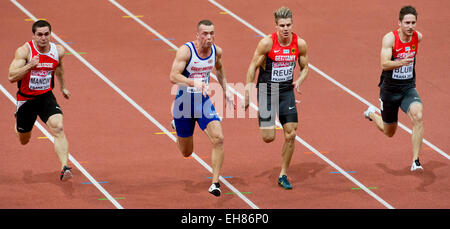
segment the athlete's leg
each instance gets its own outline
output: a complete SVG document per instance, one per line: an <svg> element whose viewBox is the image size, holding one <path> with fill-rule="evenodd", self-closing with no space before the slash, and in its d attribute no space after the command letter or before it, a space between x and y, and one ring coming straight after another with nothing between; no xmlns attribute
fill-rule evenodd
<svg viewBox="0 0 450 229"><path fill-rule="evenodd" d="M177 145L180 151L184 157L189 157L193 152L193 136L187 137L179 137L178 135L177 140Z"/></svg>
<svg viewBox="0 0 450 229"><path fill-rule="evenodd" d="M413 157L413 161L418 159L423 139L424 128L423 125L423 114L422 116L423 105L420 103L416 102L411 104L408 112L408 116L409 116L413 124L412 133L412 143Z"/></svg>
<svg viewBox="0 0 450 229"><path fill-rule="evenodd" d="M209 138L213 146L212 153L211 158L212 156L212 171L213 169L212 183L216 183L219 182L220 170L221 170L224 158L224 138L221 125L219 121L215 120L210 122L209 122L205 130L205 132Z"/></svg>
<svg viewBox="0 0 450 229"><path fill-rule="evenodd" d="M18 104L20 104L15 114L14 113L15 119L14 131L19 140L22 145L26 145L30 140L31 139L32 129L37 118L37 116L35 108L35 102L33 101L19 101Z"/></svg>
<svg viewBox="0 0 450 229"><path fill-rule="evenodd" d="M283 145L282 152L282 163L281 167L280 176L285 175L287 176L287 171L289 167L291 159L293 154L295 143L296 131L298 126L298 122L288 122L283 125L283 129L284 133L285 141Z"/></svg>
<svg viewBox="0 0 450 229"><path fill-rule="evenodd" d="M50 116L47 121L46 123L50 130L50 131L54 137L54 148L55 152L56 152L61 164L61 169L63 169L68 163L68 153L69 155L68 149L69 145L64 132L63 123L63 115L61 114L55 114L51 116Z"/></svg>
<svg viewBox="0 0 450 229"><path fill-rule="evenodd" d="M384 122L381 116L375 113L370 113L369 115L370 119L372 119L379 130L389 137L393 137L396 131L397 127L397 122L389 123L390 124L384 123Z"/></svg>
<svg viewBox="0 0 450 229"><path fill-rule="evenodd" d="M14 130L19 140L22 145L25 145L30 141L31 137L32 131L27 132L23 133L17 131L17 122L14 127Z"/></svg>
<svg viewBox="0 0 450 229"><path fill-rule="evenodd" d="M260 127L260 133L263 141L267 143L269 143L275 140L276 133L276 129L275 126L271 126L267 127Z"/></svg>

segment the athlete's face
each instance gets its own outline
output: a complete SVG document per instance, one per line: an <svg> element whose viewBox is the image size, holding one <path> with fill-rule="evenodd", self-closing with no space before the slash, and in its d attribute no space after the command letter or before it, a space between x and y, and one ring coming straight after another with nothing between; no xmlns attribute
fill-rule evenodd
<svg viewBox="0 0 450 229"><path fill-rule="evenodd" d="M412 36L414 31L415 31L416 25L416 16L415 16L412 14L408 14L406 15L405 15L402 21L399 21L399 25L401 30L404 34L408 36Z"/></svg>
<svg viewBox="0 0 450 229"><path fill-rule="evenodd" d="M283 38L289 38L290 34L291 36L292 28L292 19L290 18L285 18L287 19L282 18L277 20L276 28L278 35L282 37Z"/></svg>
<svg viewBox="0 0 450 229"><path fill-rule="evenodd" d="M199 45L203 48L210 48L214 42L214 25L208 25L210 26L204 25L200 25L198 28L197 34L197 38Z"/></svg>
<svg viewBox="0 0 450 229"><path fill-rule="evenodd" d="M51 33L48 27L37 27L35 32L33 35L33 39L35 42L35 44L42 48L46 47L49 45L50 39L50 35Z"/></svg>

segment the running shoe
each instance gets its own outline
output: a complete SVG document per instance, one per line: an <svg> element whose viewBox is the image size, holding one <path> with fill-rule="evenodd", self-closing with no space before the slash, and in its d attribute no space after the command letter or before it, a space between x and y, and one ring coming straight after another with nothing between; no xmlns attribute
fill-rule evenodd
<svg viewBox="0 0 450 229"><path fill-rule="evenodd" d="M370 119L370 114L373 113L375 113L377 109L375 106L370 106L364 113L364 117L369 120L372 121L371 117Z"/></svg>
<svg viewBox="0 0 450 229"><path fill-rule="evenodd" d="M70 179L71 177L72 179L72 174L71 169L73 168L66 166L64 166L61 172L60 179L62 181L66 181Z"/></svg>
<svg viewBox="0 0 450 229"><path fill-rule="evenodd" d="M175 130L176 130L175 121L173 120L172 119L171 124L172 128Z"/></svg>
<svg viewBox="0 0 450 229"><path fill-rule="evenodd" d="M285 189L292 189L292 185L289 182L286 175L281 175L283 176L279 177L278 182L279 185L281 186Z"/></svg>
<svg viewBox="0 0 450 229"><path fill-rule="evenodd" d="M215 196L217 196L217 197L221 195L220 184L218 183L213 183L210 187L208 191Z"/></svg>
<svg viewBox="0 0 450 229"><path fill-rule="evenodd" d="M419 159L418 159L414 161L413 162L411 167L411 171L422 171L424 170L419 161Z"/></svg>

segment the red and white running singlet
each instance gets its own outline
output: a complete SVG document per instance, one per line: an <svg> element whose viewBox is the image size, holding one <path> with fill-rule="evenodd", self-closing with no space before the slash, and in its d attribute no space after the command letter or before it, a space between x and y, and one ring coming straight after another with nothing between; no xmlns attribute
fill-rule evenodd
<svg viewBox="0 0 450 229"><path fill-rule="evenodd" d="M261 66L259 70L258 80L258 84L263 83L267 83L269 88L271 83L279 83L279 87L280 91L288 90L293 88L292 84L293 80L294 70L296 63L299 57L298 36L294 33L292 33L292 39L291 43L287 46L281 46L278 41L276 32L272 34L272 48L267 55L266 61L265 68Z"/></svg>
<svg viewBox="0 0 450 229"><path fill-rule="evenodd" d="M40 95L52 90L54 86L54 74L55 70L59 64L59 57L57 49L54 43L50 42L50 51L47 53L40 53L35 46L33 41L29 41L27 44L30 49L30 55L28 61L29 62L35 55L39 55L39 61L38 65L31 69L29 73L27 73L25 77L18 82L18 86L19 90L17 94L17 100L20 101L28 100L32 99L36 96Z"/></svg>
<svg viewBox="0 0 450 229"><path fill-rule="evenodd" d="M395 39L395 43L392 49L392 61L409 58L413 58L414 60L411 64L400 67L393 70L387 71L383 71L380 84L382 87L386 88L415 87L415 71L416 57L418 49L418 32L414 31L410 41L405 43L401 41L398 32L398 30L394 30L393 32Z"/></svg>

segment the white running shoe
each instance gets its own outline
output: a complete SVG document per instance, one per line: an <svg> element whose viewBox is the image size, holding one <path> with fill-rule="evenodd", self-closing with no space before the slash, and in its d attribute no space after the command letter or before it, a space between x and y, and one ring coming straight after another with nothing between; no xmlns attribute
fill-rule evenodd
<svg viewBox="0 0 450 229"><path fill-rule="evenodd" d="M175 123L174 119L173 121L172 119L171 124L172 128L175 130L176 130Z"/></svg>
<svg viewBox="0 0 450 229"><path fill-rule="evenodd" d="M72 178L73 175L72 174L71 169L73 168L66 166L64 166L61 172L60 179L62 181L66 181Z"/></svg>
<svg viewBox="0 0 450 229"><path fill-rule="evenodd" d="M418 159L414 161L413 162L411 167L411 171L422 171L424 170L419 161L419 159Z"/></svg>
<svg viewBox="0 0 450 229"><path fill-rule="evenodd" d="M377 109L375 106L370 106L364 113L364 117L369 120L372 121L371 117L370 119L370 114L373 113L375 113Z"/></svg>
<svg viewBox="0 0 450 229"><path fill-rule="evenodd" d="M221 195L220 184L218 183L213 183L210 187L208 191L215 196L217 196L217 197Z"/></svg>

